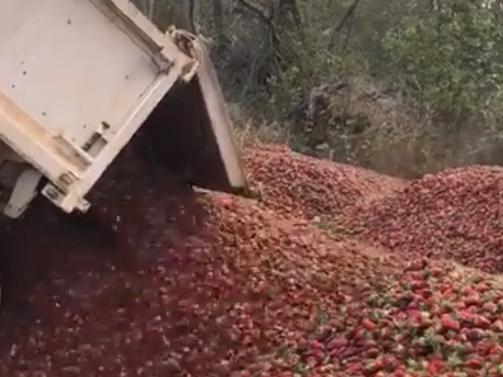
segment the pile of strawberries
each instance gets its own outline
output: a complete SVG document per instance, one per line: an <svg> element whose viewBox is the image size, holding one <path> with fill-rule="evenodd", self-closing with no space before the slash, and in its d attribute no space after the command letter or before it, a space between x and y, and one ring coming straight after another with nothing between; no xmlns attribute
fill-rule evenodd
<svg viewBox="0 0 503 377"><path fill-rule="evenodd" d="M318 218L341 216L357 205L363 205L389 195L399 189L404 185L403 181L353 166L316 159L292 152L285 146L261 146L246 150L244 162L254 187L259 193L263 202L271 208L282 213L299 216L311 220Z"/></svg>
<svg viewBox="0 0 503 377"><path fill-rule="evenodd" d="M369 240L389 249L406 254L412 254L440 259L452 259L467 266L475 267L488 272L499 273L503 272L503 168L474 166L466 168L447 170L434 176L430 175L409 184L399 193L376 203L364 210L356 210L352 217L352 228L361 233L364 239Z"/></svg>
<svg viewBox="0 0 503 377"><path fill-rule="evenodd" d="M477 272L443 263L426 260L416 260L403 265L403 274L386 277L380 282L372 280L342 306L341 311L335 318L328 318L323 326L300 346L275 355L278 364L283 362L271 375L293 377L295 372L304 371L309 376L393 376L397 377L442 376L503 376L503 287L501 282Z"/></svg>
<svg viewBox="0 0 503 377"><path fill-rule="evenodd" d="M297 348L315 331L324 317L339 312L341 306L365 280L391 275L392 269L355 252L352 248L329 240L319 231L302 220L282 217L252 201L225 195L192 193L180 201L179 195L172 197L178 208L161 206L154 196L143 217L135 220L148 223L150 215L158 218L164 213L166 221L151 240L153 233L145 232L132 244L114 243L106 238L82 236L76 226L64 225L64 216L46 224L41 219L54 216L50 208L32 213L22 227L11 232L12 246L24 250L23 258L41 266L28 289L16 292L26 300L22 306L6 306L4 324L6 332L0 335L0 376L37 375L56 376L88 375L107 376L128 375L151 376L222 376L273 371L276 364L271 356L286 346ZM169 222L170 216L185 219L185 208L196 208L193 226ZM127 212L122 212L120 227L133 226ZM32 226L29 239L21 237L28 224ZM139 248L135 258L130 257L132 245ZM127 209L138 213L132 200ZM53 244L42 240L58 238L60 242ZM137 202L144 206L150 201L144 198ZM43 257L45 264L35 263Z"/></svg>
<svg viewBox="0 0 503 377"><path fill-rule="evenodd" d="M499 278L446 261L437 261L426 256L459 259L459 254L446 255L434 233L412 218L429 206L421 198L434 198L433 208L427 210L431 223L455 219L452 208L463 203L494 203L498 169L476 168L448 172L410 184L356 168L307 158L278 147L260 147L246 150L245 160L254 188L261 193L260 199L247 199L219 193L199 193L179 188L169 180L146 174L143 166L132 161L115 167L92 195L94 209L91 218L69 218L42 204L34 209L23 222L0 234L3 249L2 268L8 273L7 300L0 327L0 376L195 376L270 377L387 376L404 377L437 376L503 376L503 288ZM337 241L319 225L331 216L343 218L349 232L359 235ZM464 205L470 215L457 215L480 229L494 229L482 221L475 206ZM418 240L421 228L432 249L429 255ZM459 188L444 194L439 182ZM397 241L400 229L404 234L399 242L386 243L386 234ZM464 179L479 189L464 187ZM474 232L465 242L475 242Z"/></svg>

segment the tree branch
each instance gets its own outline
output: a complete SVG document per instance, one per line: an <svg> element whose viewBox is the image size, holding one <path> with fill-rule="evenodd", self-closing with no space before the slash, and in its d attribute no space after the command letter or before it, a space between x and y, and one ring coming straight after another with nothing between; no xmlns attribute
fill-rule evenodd
<svg viewBox="0 0 503 377"><path fill-rule="evenodd" d="M222 1L220 0L213 0L212 3L213 19L216 31L218 35L219 41L220 42L224 39L224 35L223 14Z"/></svg>
<svg viewBox="0 0 503 377"><path fill-rule="evenodd" d="M193 33L196 32L195 21L195 4L194 0L185 0L181 1L181 7L183 18L184 28Z"/></svg>
<svg viewBox="0 0 503 377"><path fill-rule="evenodd" d="M237 0L242 6L246 8L253 13L265 23L267 24L271 33L274 43L279 46L281 42L278 35L276 26L273 21L273 17L272 14L266 14L265 11L254 5L253 5L246 0Z"/></svg>
<svg viewBox="0 0 503 377"><path fill-rule="evenodd" d="M271 15L267 15L265 11L261 9L257 6L253 5L247 1L245 0L237 0L242 6L246 8L252 12L266 23L270 24L272 22L272 18Z"/></svg>
<svg viewBox="0 0 503 377"><path fill-rule="evenodd" d="M155 7L156 3L155 0L149 0L148 7L148 17L152 22L154 19L155 11Z"/></svg>
<svg viewBox="0 0 503 377"><path fill-rule="evenodd" d="M348 9L336 28L335 27L335 31L340 32L342 29L350 18L354 16L355 11L361 0L354 0L350 7Z"/></svg>
<svg viewBox="0 0 503 377"><path fill-rule="evenodd" d="M298 29L302 24L302 19L296 0L281 0L279 6L280 12L287 14L290 14L295 25Z"/></svg>
<svg viewBox="0 0 503 377"><path fill-rule="evenodd" d="M337 38L336 37L337 33L341 31L348 22L349 20L353 20L355 12L361 0L354 0L347 10L337 26L332 30L329 44L332 49L336 43ZM350 30L346 33L346 37L344 43L344 49L349 42L349 38L351 34L352 26L350 24Z"/></svg>

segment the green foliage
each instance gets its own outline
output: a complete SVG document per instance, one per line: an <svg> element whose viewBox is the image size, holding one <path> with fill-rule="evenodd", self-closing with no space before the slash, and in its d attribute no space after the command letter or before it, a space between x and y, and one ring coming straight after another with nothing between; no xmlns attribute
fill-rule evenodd
<svg viewBox="0 0 503 377"><path fill-rule="evenodd" d="M287 138L296 149L323 157L356 163L388 173L412 176L444 167L468 163L503 163L503 112L503 3L499 0L213 0L209 1L181 0L134 0L145 10L155 2L154 20L163 28L173 22L182 27L189 25L206 36L210 41L213 59L217 66L227 99L241 109L237 122L246 125L244 134L272 134ZM252 114L253 122L248 121L247 114ZM258 125L255 133L251 124Z"/></svg>
<svg viewBox="0 0 503 377"><path fill-rule="evenodd" d="M279 40L283 48L291 52L291 57L267 79L266 98L262 97L258 105L269 107L273 114L282 118L291 112L293 108L309 94L312 89L322 84L333 81L335 77L354 75L363 73L366 69L366 63L358 51L351 49L346 45L341 46L339 33L334 29L338 26L334 23L335 15L341 14L352 1L317 0L314 7L312 1L305 0L296 2L302 17L302 24L287 29L280 28Z"/></svg>
<svg viewBox="0 0 503 377"><path fill-rule="evenodd" d="M322 84L332 81L338 76L345 76L362 73L365 69L365 62L356 54L351 53L339 54L328 46L327 39L322 37L322 35L311 30L306 30L303 40L292 40L296 53L295 60L287 67L270 78L267 83L269 95L267 101L277 115L281 117L286 116L294 106L304 99L312 89Z"/></svg>
<svg viewBox="0 0 503 377"><path fill-rule="evenodd" d="M411 14L404 18L398 27L388 32L384 41L386 71L403 90L407 91L423 103L430 106L443 121L457 122L473 114L482 115L494 105L494 99L501 96L503 88L503 26L494 12L483 6L480 1L468 0L443 1L441 6L426 12L418 9L417 4L413 4Z"/></svg>

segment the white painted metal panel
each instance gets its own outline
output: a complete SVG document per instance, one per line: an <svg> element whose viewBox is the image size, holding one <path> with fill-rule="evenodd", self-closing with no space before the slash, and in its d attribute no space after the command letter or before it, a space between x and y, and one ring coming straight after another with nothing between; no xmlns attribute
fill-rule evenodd
<svg viewBox="0 0 503 377"><path fill-rule="evenodd" d="M246 185L238 154L232 139L231 128L215 73L205 50L197 48L197 42L192 40L193 47L184 52L175 43L171 35L164 35L127 0L0 0L0 147L0 161L10 159L4 150L10 150L31 166L17 183L22 185L14 187L10 212L19 215L31 197L37 183L36 176L30 173L33 168L49 181L41 192L64 211L71 212L76 208L85 211L89 206L83 198L177 80L190 81L200 68L198 78L213 131L228 179L232 187L242 187ZM88 148L90 139L97 141Z"/></svg>
<svg viewBox="0 0 503 377"><path fill-rule="evenodd" d="M194 60L183 53L168 36L160 32L127 0L0 0L0 140L25 161L46 177L50 182L43 190L44 195L69 213L75 208L85 210L88 206L84 196L130 139L156 105L179 78L189 79L196 66Z"/></svg>
<svg viewBox="0 0 503 377"><path fill-rule="evenodd" d="M53 135L59 135L81 147L105 121L111 128L111 135L119 128L126 114L155 81L159 71L148 52L142 49L91 1L75 0L0 0L0 89L16 104Z"/></svg>
<svg viewBox="0 0 503 377"><path fill-rule="evenodd" d="M200 63L197 77L202 94L205 106L210 122L225 168L227 177L232 187L237 190L244 189L247 185L241 160L232 128L232 123L228 112L225 105L225 100L218 80L217 73L210 59L209 52L201 41L193 39L191 45L191 54L195 56ZM190 36L184 38L192 39Z"/></svg>

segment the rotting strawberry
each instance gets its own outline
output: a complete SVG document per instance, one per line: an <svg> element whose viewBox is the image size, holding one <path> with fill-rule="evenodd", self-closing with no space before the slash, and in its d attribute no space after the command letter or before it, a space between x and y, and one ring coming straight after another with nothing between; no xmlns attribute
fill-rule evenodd
<svg viewBox="0 0 503 377"><path fill-rule="evenodd" d="M442 259L453 259L462 264L479 268L488 272L503 272L503 256L499 251L503 246L503 238L501 234L501 223L499 219L503 202L502 190L503 184L503 169L499 167L474 166L466 168L448 169L435 175L427 176L412 182L399 192L376 202L370 207L355 208L347 219L351 228L359 230L359 237L392 251L419 256L424 256ZM467 299L475 305L479 305L475 296ZM474 290L479 295L483 290ZM436 277L440 273L435 271Z"/></svg>
<svg viewBox="0 0 503 377"><path fill-rule="evenodd" d="M102 377L143 373L143 375L242 376L341 376L386 375L423 377L434 374L442 376L480 375L485 364L497 365L503 361L501 346L503 302L502 283L485 274L458 266L449 261L435 261L428 258L452 258L466 264L484 267L498 240L489 233L474 235L486 225L471 203L466 208L478 222L472 225L460 210L456 193L465 188L471 197L478 194L460 180L455 187L444 185L446 172L408 184L348 166L321 162L280 150L262 148L247 153L263 158L250 162L252 180L263 185L264 196L261 201L214 193L171 193L165 186L141 191L143 183L128 170L115 184L125 192L104 204L99 194L97 203L104 206L104 218L114 218L114 227L128 235L127 245L136 252L126 264L122 253L112 253L109 245L73 230L58 238L65 223L44 212L33 217L29 227L12 232L11 247L44 271L27 293L28 308L40 318L22 325L13 311L7 319L16 344L0 334L0 375L20 375L24 372L52 377L75 372ZM368 234L354 227L345 231L373 236L392 253L381 254L353 236L336 241L329 235L331 226L321 230L327 216L332 216L346 226L354 208L361 208L355 219L368 215ZM478 241L489 249L474 256L470 254ZM318 215L314 226L305 219ZM475 173L475 178L487 173L485 168ZM488 198L494 198L494 191L487 189ZM396 194L396 186L408 188ZM465 230L473 238L463 239Z"/></svg>
<svg viewBox="0 0 503 377"><path fill-rule="evenodd" d="M442 329L446 331L448 330L459 331L461 327L459 321L455 320L451 315L447 314L443 314L441 317L441 323Z"/></svg>

